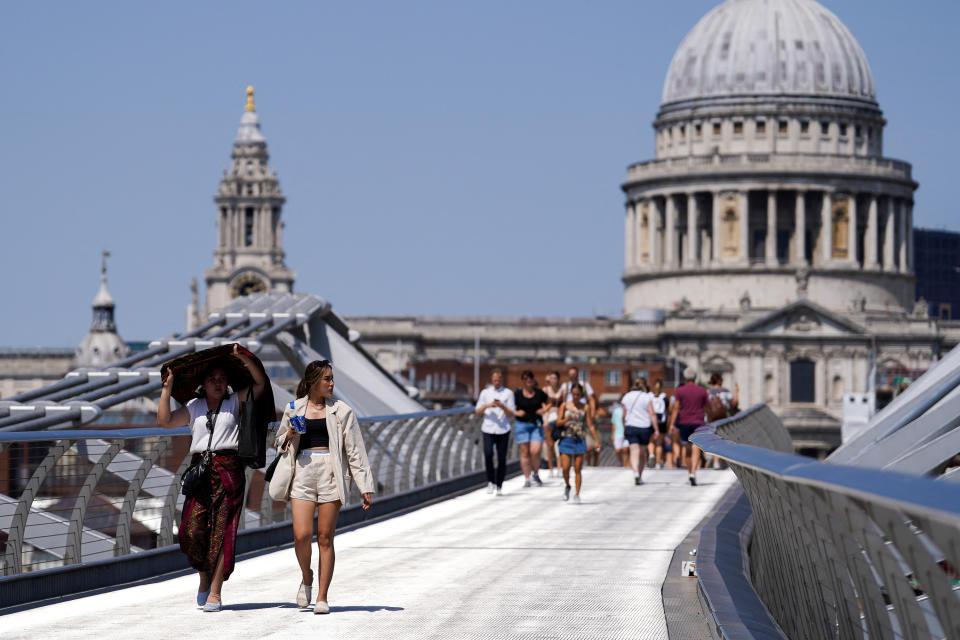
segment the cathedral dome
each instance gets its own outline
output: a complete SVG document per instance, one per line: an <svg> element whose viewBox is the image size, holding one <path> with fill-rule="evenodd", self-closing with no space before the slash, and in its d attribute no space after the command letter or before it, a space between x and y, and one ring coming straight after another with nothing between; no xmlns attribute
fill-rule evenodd
<svg viewBox="0 0 960 640"><path fill-rule="evenodd" d="M872 74L864 52L847 27L831 12L813 0L728 0L705 15L687 35L676 52L669 68L663 91L663 105L692 101L711 101L717 98L796 97L844 99L876 105Z"/></svg>

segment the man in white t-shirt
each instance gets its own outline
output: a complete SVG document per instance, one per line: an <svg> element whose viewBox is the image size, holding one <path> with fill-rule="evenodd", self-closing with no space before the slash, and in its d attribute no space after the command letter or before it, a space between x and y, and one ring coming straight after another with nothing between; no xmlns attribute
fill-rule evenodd
<svg viewBox="0 0 960 640"><path fill-rule="evenodd" d="M572 402L572 395L571 391L574 385L580 383L583 389L584 393L581 399L581 404L585 406L589 403L595 417L597 414L597 400L593 389L586 376L581 384L579 378L579 369L575 366L570 366L567 371L568 375L568 381L563 384L560 390L564 395L567 402ZM599 462L599 454L597 447L600 443L594 443L591 435L587 432L587 453L585 457L586 464L590 466L598 466Z"/></svg>
<svg viewBox="0 0 960 640"><path fill-rule="evenodd" d="M513 391L504 386L502 369L496 368L491 372L491 384L480 392L475 411L477 415L483 416L481 427L487 479L488 481L487 492L502 495L502 486L505 476L507 454L511 429L511 423L515 409L515 399ZM497 451L497 468L494 467L494 446Z"/></svg>
<svg viewBox="0 0 960 640"><path fill-rule="evenodd" d="M568 380L561 385L560 392L565 394L565 400L568 402L572 401L571 389L574 384L580 383L584 390L584 395L580 402L585 405L589 402L596 416L596 397L593 389L586 377L581 384L579 377L579 370L575 365L568 368Z"/></svg>

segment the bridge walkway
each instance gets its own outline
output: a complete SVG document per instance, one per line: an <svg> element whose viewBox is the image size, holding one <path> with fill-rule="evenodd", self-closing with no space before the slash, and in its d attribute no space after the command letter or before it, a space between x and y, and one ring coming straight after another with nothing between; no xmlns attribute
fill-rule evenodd
<svg viewBox="0 0 960 640"><path fill-rule="evenodd" d="M196 577L192 572L88 595L47 602L0 616L0 638L81 637L175 638L200 636L234 638L304 637L318 632L335 639L383 637L400 638L668 638L660 589L675 548L736 480L731 471L700 470L700 487L690 487L684 470L647 470L643 487L634 487L630 471L607 468L586 468L581 505L561 501L562 479L544 477L545 487L524 489L521 478L508 479L501 498L477 491L337 535L337 568L330 594L331 616L317 616L293 604L300 578L291 546L243 559L224 588L224 611L206 614L195 608Z"/></svg>

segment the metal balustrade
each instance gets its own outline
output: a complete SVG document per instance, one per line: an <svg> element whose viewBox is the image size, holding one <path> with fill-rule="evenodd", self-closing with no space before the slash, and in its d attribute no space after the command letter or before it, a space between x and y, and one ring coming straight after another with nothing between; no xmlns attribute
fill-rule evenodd
<svg viewBox="0 0 960 640"><path fill-rule="evenodd" d="M736 416L698 430L692 437L696 445L726 461L735 472L751 506L753 526L748 565L754 589L788 638L960 638L960 590L956 568L960 566L960 494L951 486L928 477L820 462L788 453L786 432L779 420L766 405L758 405Z"/></svg>
<svg viewBox="0 0 960 640"><path fill-rule="evenodd" d="M189 429L146 428L89 431L73 430L0 433L0 567L4 576L111 558L175 544L183 500L179 492L179 477L189 464ZM479 419L470 408L409 414L361 418L359 422L378 485L377 499L484 469ZM262 470L248 470L241 529L256 528L290 520L289 503L272 501L267 491ZM358 503L361 497L352 482L347 503ZM276 452L268 451L268 462Z"/></svg>

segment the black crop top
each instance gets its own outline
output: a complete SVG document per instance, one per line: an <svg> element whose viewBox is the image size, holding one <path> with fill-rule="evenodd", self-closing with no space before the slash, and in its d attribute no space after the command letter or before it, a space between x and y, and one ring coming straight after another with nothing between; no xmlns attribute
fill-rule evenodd
<svg viewBox="0 0 960 640"><path fill-rule="evenodd" d="M326 418L319 419L305 419L306 432L300 436L298 449L298 453L305 449L320 447L329 447L329 434L328 432Z"/></svg>

